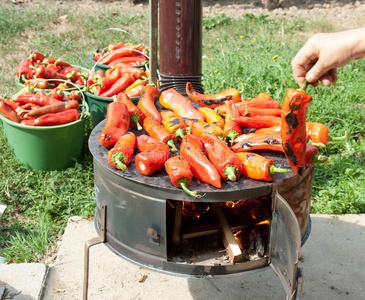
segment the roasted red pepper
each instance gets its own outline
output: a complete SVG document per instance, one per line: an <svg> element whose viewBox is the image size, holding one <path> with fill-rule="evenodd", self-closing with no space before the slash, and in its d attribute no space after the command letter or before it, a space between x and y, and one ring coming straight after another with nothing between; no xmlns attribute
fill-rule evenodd
<svg viewBox="0 0 365 300"><path fill-rule="evenodd" d="M46 114L55 113L68 110L73 109L79 110L79 102L75 100L68 100L70 101L65 101L58 103L53 104L40 107L32 110L26 114L27 116L36 118Z"/></svg>
<svg viewBox="0 0 365 300"><path fill-rule="evenodd" d="M146 117L143 122L143 127L148 134L159 141L165 143L169 146L171 152L174 153L178 151L175 144L177 139L175 135L169 132L163 125L159 123L154 119L150 117Z"/></svg>
<svg viewBox="0 0 365 300"><path fill-rule="evenodd" d="M203 133L209 133L214 135L223 140L225 139L225 137L224 132L222 128L213 124L210 124L206 122L201 120L187 119L186 118L185 122L190 128L191 133L201 138Z"/></svg>
<svg viewBox="0 0 365 300"><path fill-rule="evenodd" d="M192 171L195 178L202 182L207 183L217 188L222 188L220 175L212 163L204 153L203 150L204 147L202 142L196 135L189 134L184 136L181 142L180 150L180 154L184 159L188 161Z"/></svg>
<svg viewBox="0 0 365 300"><path fill-rule="evenodd" d="M307 142L305 159L306 165L307 167L317 165L315 164L322 163L328 161L328 157L324 156L325 155L320 155L320 150L315 146Z"/></svg>
<svg viewBox="0 0 365 300"><path fill-rule="evenodd" d="M242 134L242 130L241 128L233 118L238 117L240 116L240 112L235 104L232 100L230 100L225 103L226 109L225 120L225 124L223 128L224 132L224 134L230 143L238 136Z"/></svg>
<svg viewBox="0 0 365 300"><path fill-rule="evenodd" d="M0 113L6 118L14 122L19 123L21 122L21 120L17 113L13 110L10 106L6 105L4 99L1 99L0 102Z"/></svg>
<svg viewBox="0 0 365 300"><path fill-rule="evenodd" d="M67 124L75 121L79 119L79 114L77 109L69 109L71 110L62 111L62 112L46 114L39 117L34 121L34 125L37 126L53 126Z"/></svg>
<svg viewBox="0 0 365 300"><path fill-rule="evenodd" d="M107 105L106 121L105 125L98 139L101 145L107 147L114 146L118 140L121 136L128 132L130 119L127 107L125 104L118 102L112 102Z"/></svg>
<svg viewBox="0 0 365 300"><path fill-rule="evenodd" d="M193 177L193 172L192 174L191 168L188 162L181 156L175 156L168 159L165 163L165 169L170 178L172 184L178 188L182 188L187 194L195 198L200 198L201 196L197 194L197 191L191 191L188 187L190 184Z"/></svg>
<svg viewBox="0 0 365 300"><path fill-rule="evenodd" d="M306 129L306 116L312 97L303 91L294 89L289 89L286 94L282 107L281 124L281 131L284 153L290 165L297 174L302 175L305 169L306 162L305 160L307 136Z"/></svg>
<svg viewBox="0 0 365 300"><path fill-rule="evenodd" d="M134 77L129 73L124 73L105 91L103 92L98 96L103 97L111 97L121 92L128 86L135 81Z"/></svg>
<svg viewBox="0 0 365 300"><path fill-rule="evenodd" d="M159 95L159 93L158 89L151 85L148 85L143 88L142 94L138 102L137 106L146 117L150 117L154 119L161 124L162 118L160 113L157 109L155 103L158 99Z"/></svg>
<svg viewBox="0 0 365 300"><path fill-rule="evenodd" d="M197 110L201 113L202 113L205 118L205 121L208 123L213 124L222 128L223 128L225 124L225 120L219 115L214 111L216 110L206 107L202 107Z"/></svg>
<svg viewBox="0 0 365 300"><path fill-rule="evenodd" d="M255 130L255 133L280 133L281 131L281 125L277 126L270 127L264 128L262 128Z"/></svg>
<svg viewBox="0 0 365 300"><path fill-rule="evenodd" d="M259 116L251 117L239 116L232 119L240 126L243 127L254 128L258 128L256 129L271 127L276 126L280 126L281 124L281 119L280 117L268 116Z"/></svg>
<svg viewBox="0 0 365 300"><path fill-rule="evenodd" d="M230 100L234 102L241 102L242 100L240 96L240 94L238 90L234 88L230 88L216 94L201 94L195 91L191 83L189 81L186 85L186 92L190 99L191 99L195 102L203 106L211 108L215 108L225 103L225 102Z"/></svg>
<svg viewBox="0 0 365 300"><path fill-rule="evenodd" d="M175 135L176 137L181 139L187 132L186 133L187 127L187 126L183 119L172 111L162 111L161 113L162 119L162 123L167 130L171 133Z"/></svg>
<svg viewBox="0 0 365 300"><path fill-rule="evenodd" d="M110 165L115 168L123 171L127 171L127 166L132 159L136 142L136 135L132 132L128 132L120 137L117 142L112 149L108 151L107 159Z"/></svg>
<svg viewBox="0 0 365 300"><path fill-rule="evenodd" d="M170 155L170 149L166 144L146 135L141 136L137 137L137 144L138 150L142 151L135 156L135 165L137 170L142 174L147 176L151 175L162 168Z"/></svg>
<svg viewBox="0 0 365 300"><path fill-rule="evenodd" d="M269 151L273 151L284 152L282 142L281 133L275 134L255 134L245 139L240 142L235 143L231 148L234 152L244 152L258 150Z"/></svg>
<svg viewBox="0 0 365 300"><path fill-rule="evenodd" d="M281 106L279 101L273 100L253 100L255 99L248 101L244 101L235 103L239 110L241 110L248 107L251 107L259 109L281 109ZM225 105L221 105L215 109L218 113L223 115L226 113L226 109Z"/></svg>
<svg viewBox="0 0 365 300"><path fill-rule="evenodd" d="M321 123L317 122L306 122L307 139L310 139L309 143L321 148L325 147L325 146L328 142L329 141L340 141L344 140L348 138L348 133L346 132L344 136L340 137L330 137L329 134L329 130L327 126Z"/></svg>
<svg viewBox="0 0 365 300"><path fill-rule="evenodd" d="M195 109L190 100L185 97L177 91L171 88L170 88L161 92L159 99L159 104L166 109L172 110L178 115L183 118L192 119L198 119L204 121L205 119L203 115L196 109Z"/></svg>
<svg viewBox="0 0 365 300"><path fill-rule="evenodd" d="M267 109L251 107L247 106L247 107L240 106L238 109L239 109L241 115L244 116L248 117L261 116L270 116L281 117L281 109L277 108L278 109Z"/></svg>
<svg viewBox="0 0 365 300"><path fill-rule="evenodd" d="M241 161L233 151L221 140L215 136L211 134L203 133L202 140L204 145L204 149L207 154L209 159L213 164L219 173L222 179L232 181L236 181L240 178L242 170L242 165Z"/></svg>
<svg viewBox="0 0 365 300"><path fill-rule="evenodd" d="M273 159L268 159L263 156L256 153L248 152L241 152L236 154L242 162L242 174L252 179L259 180L267 181L269 182L273 180L276 173L280 172L281 173L287 173L293 170L281 168L277 168Z"/></svg>

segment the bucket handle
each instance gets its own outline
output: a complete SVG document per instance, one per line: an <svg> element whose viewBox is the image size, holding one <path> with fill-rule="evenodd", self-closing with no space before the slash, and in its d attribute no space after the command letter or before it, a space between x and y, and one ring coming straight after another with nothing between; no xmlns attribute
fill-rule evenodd
<svg viewBox="0 0 365 300"><path fill-rule="evenodd" d="M38 50L39 52L39 48L47 46L59 46L64 48L69 51L74 53L75 54L85 63L86 61L85 57L80 56L79 53L72 49L62 44L53 43L49 43L47 44L42 44L30 50L26 55L21 62L20 69L22 69L24 62L24 61L28 56L28 55L34 51ZM18 81L20 82L21 73L19 73L19 76L17 76ZM84 65L86 66L89 64L87 63Z"/></svg>
<svg viewBox="0 0 365 300"><path fill-rule="evenodd" d="M136 37L131 33L123 29L119 28L109 27L111 28L107 28L99 32L99 36L97 38L97 46L98 48L96 49L100 49L100 42L99 44L100 40L99 41L100 37L100 33L101 34L106 31L113 30L119 31L124 33L130 36L131 37L140 44L142 44L142 42Z"/></svg>
<svg viewBox="0 0 365 300"><path fill-rule="evenodd" d="M94 72L97 65L100 61L101 60L108 55L115 52L116 51L118 51L118 48L117 50L113 50L103 54L95 63L90 71L89 75L88 80L91 79L92 76ZM149 59L149 55L146 54L141 51L134 49L130 49L134 52L144 55L147 59L148 61Z"/></svg>

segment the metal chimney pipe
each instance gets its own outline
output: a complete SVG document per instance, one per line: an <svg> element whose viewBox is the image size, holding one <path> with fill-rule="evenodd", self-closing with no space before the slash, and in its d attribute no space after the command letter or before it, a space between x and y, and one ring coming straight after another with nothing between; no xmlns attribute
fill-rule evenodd
<svg viewBox="0 0 365 300"><path fill-rule="evenodd" d="M202 0L178 0L174 1L168 0L159 0L159 75L160 89L163 90L171 87L185 95L186 82L192 82L193 88L202 93L203 91L201 84L202 70Z"/></svg>

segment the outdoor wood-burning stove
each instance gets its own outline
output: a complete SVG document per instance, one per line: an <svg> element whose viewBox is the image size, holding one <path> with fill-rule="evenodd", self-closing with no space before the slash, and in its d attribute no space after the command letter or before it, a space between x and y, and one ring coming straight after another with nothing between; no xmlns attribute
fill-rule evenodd
<svg viewBox="0 0 365 300"><path fill-rule="evenodd" d="M205 196L196 200L180 189L174 187L165 171L161 170L151 176L144 176L137 171L132 160L126 172L114 169L107 162L107 149L100 145L98 138L105 124L105 119L94 128L89 138L89 148L93 156L96 200L95 226L98 236L85 244L85 260L84 297L87 300L89 249L93 244L104 243L114 252L121 257L146 268L174 275L193 277L238 275L272 267L280 278L289 300L296 296L298 277L297 273L299 249L310 233L310 218L309 213L313 172L313 167L307 168L302 177L293 172L277 174L273 182L257 181L242 177L236 182L222 182L222 188L218 189L204 183L192 182L190 188L198 191ZM182 87L189 81L193 81L197 90L201 89L201 1L189 0L174 1L160 0L160 69L159 77L162 89L173 87L183 94ZM273 159L277 167L290 168L287 160L282 153L268 152L261 154Z"/></svg>

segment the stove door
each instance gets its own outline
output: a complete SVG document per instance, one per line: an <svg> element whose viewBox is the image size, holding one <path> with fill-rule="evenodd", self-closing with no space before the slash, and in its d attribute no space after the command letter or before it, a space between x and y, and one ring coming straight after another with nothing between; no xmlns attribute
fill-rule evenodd
<svg viewBox="0 0 365 300"><path fill-rule="evenodd" d="M288 299L295 299L297 288L297 275L298 259L301 243L301 237L299 223L292 209L282 196L276 191L273 200L272 221L270 235L269 264L274 270L281 280L287 294Z"/></svg>

